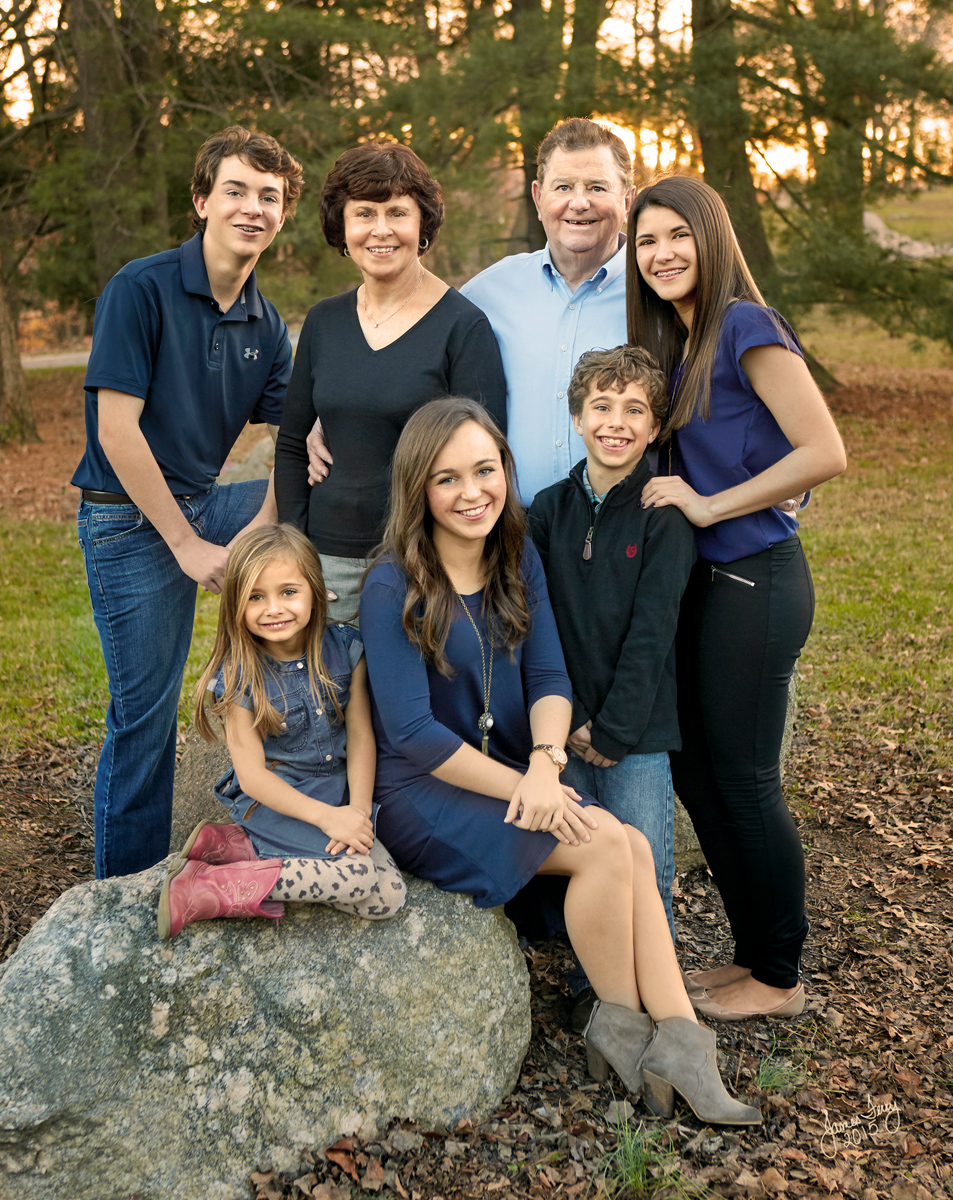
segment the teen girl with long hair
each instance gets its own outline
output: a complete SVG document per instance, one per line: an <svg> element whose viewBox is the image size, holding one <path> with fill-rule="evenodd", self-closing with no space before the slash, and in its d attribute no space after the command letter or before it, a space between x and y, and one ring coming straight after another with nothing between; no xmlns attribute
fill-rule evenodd
<svg viewBox="0 0 953 1200"><path fill-rule="evenodd" d="M698 557L682 604L677 641L678 701L683 750L671 756L675 789L690 815L724 903L735 944L733 962L692 976L697 1011L719 1020L796 1015L805 1005L799 958L808 927L804 912L804 857L798 833L781 793L780 756L789 682L813 620L814 595L794 515L775 506L839 474L847 466L841 439L790 327L765 302L744 260L724 204L713 188L696 179L675 176L661 179L638 194L628 222L627 295L629 341L654 352L671 381L671 402L657 476L642 490L643 505L677 505L695 527Z"/></svg>
<svg viewBox="0 0 953 1200"><path fill-rule="evenodd" d="M401 875L374 833L372 801L376 754L370 717L362 643L354 628L328 623L326 591L317 552L305 535L290 525L268 525L242 534L231 549L223 582L216 642L196 689L195 724L205 740L214 741L223 725L232 765L214 788L235 823L201 822L172 863L159 900L159 934L174 938L187 923L219 917L282 916L284 901L323 903L367 919L383 919L399 911L406 895Z"/></svg>
<svg viewBox="0 0 953 1200"><path fill-rule="evenodd" d="M468 892L480 908L502 905L536 874L568 876L565 925L599 999L586 1030L591 1070L604 1080L609 1062L636 1095L641 1091L656 1112L670 1114L676 1089L704 1121L729 1124L758 1123L759 1112L728 1097L717 1073L713 1034L698 1025L681 981L646 839L559 782L571 714L570 691L539 557L527 539L507 443L485 408L471 401L451 398L431 402L409 417L394 454L390 514L382 546L364 584L359 608L379 755L374 798L381 804L378 829L401 867L447 890Z"/></svg>

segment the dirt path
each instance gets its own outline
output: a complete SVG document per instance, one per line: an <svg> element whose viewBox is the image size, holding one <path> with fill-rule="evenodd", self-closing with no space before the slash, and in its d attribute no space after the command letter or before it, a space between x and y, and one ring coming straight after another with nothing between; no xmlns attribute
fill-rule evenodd
<svg viewBox="0 0 953 1200"><path fill-rule="evenodd" d="M767 1118L762 1128L748 1132L706 1130L682 1107L663 1133L684 1176L724 1196L855 1197L859 1200L921 1200L953 1193L953 975L953 857L949 821L953 774L923 760L912 733L867 742L836 720L806 716L802 721L786 776L807 850L811 934L804 962L810 999L804 1016L787 1023L754 1022L717 1028L723 1071L741 1095L758 1099ZM616 1137L612 1121L623 1112L621 1094L587 1079L582 1041L568 1031L569 1003L561 984L565 950L557 945L529 955L533 989L533 1039L516 1093L482 1126L451 1131L402 1128L369 1145L314 1146L312 1171L295 1182L248 1168L258 1197L329 1200L372 1193L429 1200L594 1195ZM59 892L91 874L89 819L94 748L40 746L0 765L0 954L8 953ZM45 376L38 411L44 446L0 454L0 493L5 516L68 520L73 502L64 485L83 444L77 375ZM950 372L932 381L917 373L917 387L894 372L889 390L855 373L833 403L838 410L874 415L901 403L924 423L949 420ZM720 959L728 940L723 914L706 872L681 878L676 911L682 960L689 967Z"/></svg>

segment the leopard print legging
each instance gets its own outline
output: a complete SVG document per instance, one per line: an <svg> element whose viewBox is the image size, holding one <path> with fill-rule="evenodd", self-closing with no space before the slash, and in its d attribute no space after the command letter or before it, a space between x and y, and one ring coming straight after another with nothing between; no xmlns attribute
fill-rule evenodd
<svg viewBox="0 0 953 1200"><path fill-rule="evenodd" d="M268 898L274 900L324 904L369 920L383 920L393 915L405 904L406 892L401 874L387 851L376 839L369 855L339 855L331 859L293 858L282 860L282 872Z"/></svg>

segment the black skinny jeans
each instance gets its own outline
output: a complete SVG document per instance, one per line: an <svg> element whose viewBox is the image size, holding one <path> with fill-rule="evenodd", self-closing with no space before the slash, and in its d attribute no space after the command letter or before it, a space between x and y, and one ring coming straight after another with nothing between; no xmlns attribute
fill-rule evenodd
<svg viewBox="0 0 953 1200"><path fill-rule="evenodd" d="M809 928L804 913L805 871L802 844L781 790L780 757L790 678L813 621L814 593L810 572L799 539L794 536L760 553L725 564L697 560L681 605L677 637L678 704L683 750L671 755L674 787L690 816L725 906L735 944L734 963L751 969L755 979L778 988L791 988L798 982L801 949Z"/></svg>

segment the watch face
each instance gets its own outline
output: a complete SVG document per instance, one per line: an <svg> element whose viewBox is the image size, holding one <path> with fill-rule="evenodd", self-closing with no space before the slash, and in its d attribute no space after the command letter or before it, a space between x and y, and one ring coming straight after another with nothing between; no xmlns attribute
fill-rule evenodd
<svg viewBox="0 0 953 1200"><path fill-rule="evenodd" d="M565 766L568 762L568 758L564 750L557 747L553 747L553 756L559 765Z"/></svg>

